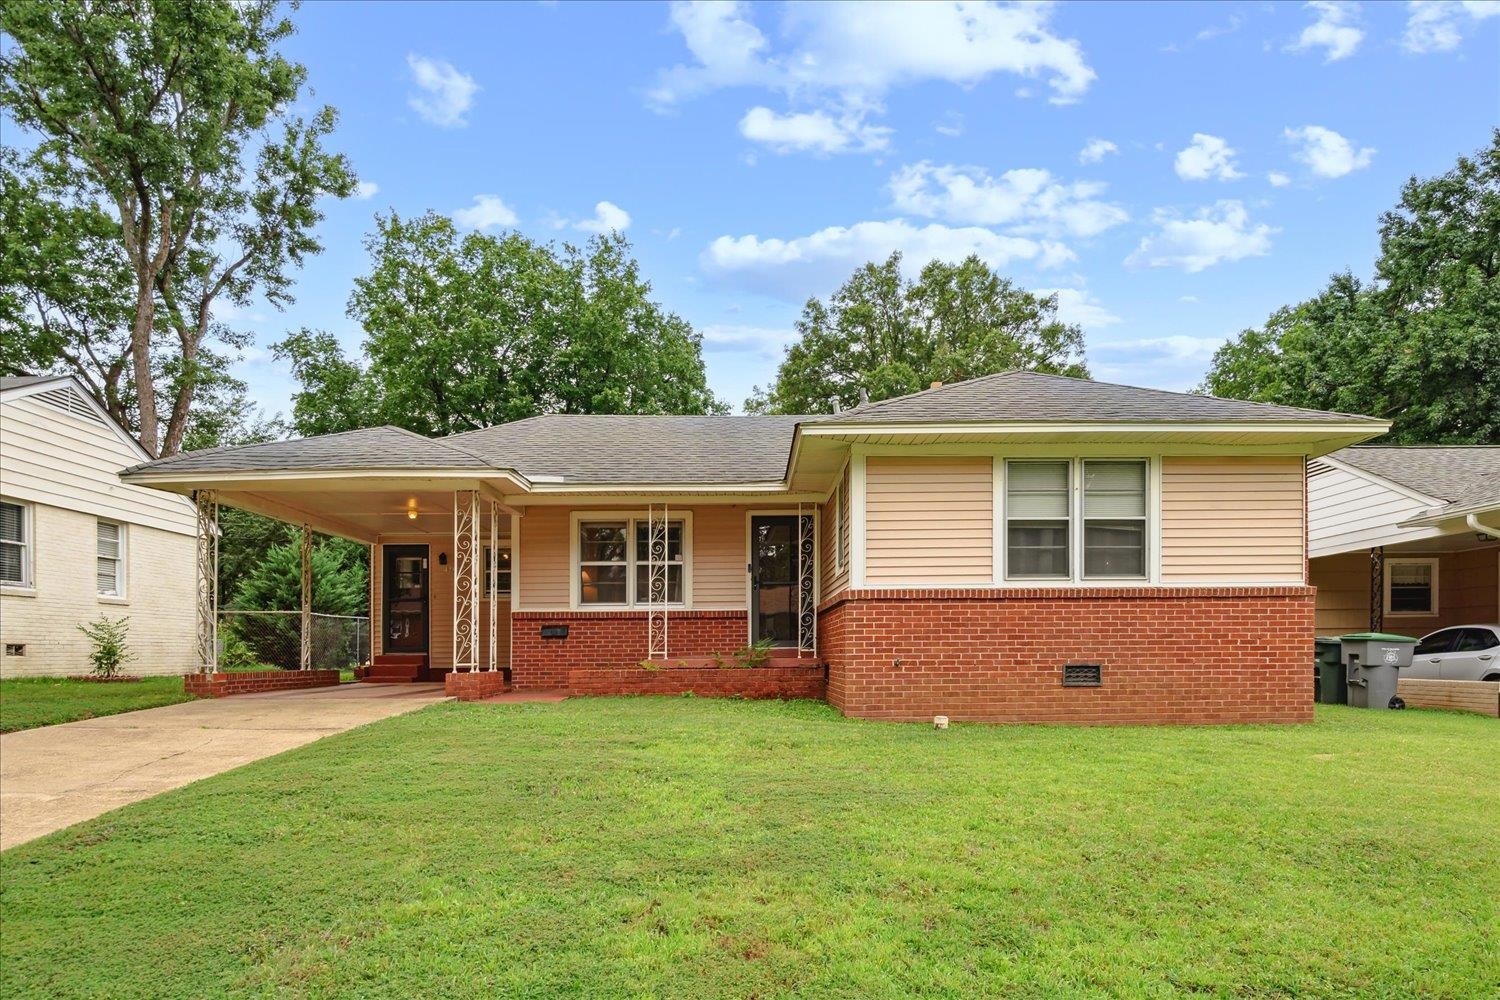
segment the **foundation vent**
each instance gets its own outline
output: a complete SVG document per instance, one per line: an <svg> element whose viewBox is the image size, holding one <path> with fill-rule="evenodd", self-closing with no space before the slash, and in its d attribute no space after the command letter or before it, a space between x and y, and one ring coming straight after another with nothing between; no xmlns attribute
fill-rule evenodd
<svg viewBox="0 0 1500 1000"><path fill-rule="evenodd" d="M1098 664L1071 663L1063 665L1062 684L1066 687L1097 687L1102 685L1102 666Z"/></svg>

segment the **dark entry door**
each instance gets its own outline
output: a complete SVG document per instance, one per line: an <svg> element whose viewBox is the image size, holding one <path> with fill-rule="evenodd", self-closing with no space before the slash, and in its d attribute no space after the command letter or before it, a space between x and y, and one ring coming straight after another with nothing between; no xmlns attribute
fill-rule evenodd
<svg viewBox="0 0 1500 1000"><path fill-rule="evenodd" d="M751 530L752 640L757 641L767 638L777 647L797 646L798 584L800 573L797 520L794 515L752 516Z"/></svg>
<svg viewBox="0 0 1500 1000"><path fill-rule="evenodd" d="M384 653L424 653L428 651L429 600L428 595L428 547L424 545L388 545L384 547L383 590Z"/></svg>

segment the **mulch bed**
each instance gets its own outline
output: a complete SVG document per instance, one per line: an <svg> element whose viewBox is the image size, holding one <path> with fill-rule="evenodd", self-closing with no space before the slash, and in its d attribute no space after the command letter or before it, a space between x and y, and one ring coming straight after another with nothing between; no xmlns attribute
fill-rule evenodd
<svg viewBox="0 0 1500 1000"><path fill-rule="evenodd" d="M141 676L129 675L119 675L111 677L104 677L93 675L70 675L65 678L72 681L78 681L96 683L130 683L139 682L145 679Z"/></svg>

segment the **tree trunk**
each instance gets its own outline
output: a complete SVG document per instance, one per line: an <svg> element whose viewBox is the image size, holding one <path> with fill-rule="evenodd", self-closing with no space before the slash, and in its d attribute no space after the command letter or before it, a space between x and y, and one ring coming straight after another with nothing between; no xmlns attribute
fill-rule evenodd
<svg viewBox="0 0 1500 1000"><path fill-rule="evenodd" d="M131 351L139 417L139 443L153 457L159 456L159 426L155 391L151 368L150 339L154 324L155 306L153 282L146 280L139 283L131 340Z"/></svg>

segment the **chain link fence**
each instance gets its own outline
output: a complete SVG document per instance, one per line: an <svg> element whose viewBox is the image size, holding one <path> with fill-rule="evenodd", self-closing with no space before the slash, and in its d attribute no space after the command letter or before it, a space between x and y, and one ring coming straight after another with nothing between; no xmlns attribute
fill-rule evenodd
<svg viewBox="0 0 1500 1000"><path fill-rule="evenodd" d="M301 611L252 611L226 610L219 613L219 666L221 670L272 669L294 670L300 667L301 635ZM366 616L315 614L311 623L311 667L317 669L352 669L370 658L370 619Z"/></svg>

